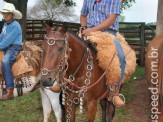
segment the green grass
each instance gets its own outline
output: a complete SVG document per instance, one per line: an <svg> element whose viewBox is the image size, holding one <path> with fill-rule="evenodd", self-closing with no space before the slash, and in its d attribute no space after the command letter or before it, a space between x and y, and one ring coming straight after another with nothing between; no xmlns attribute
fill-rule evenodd
<svg viewBox="0 0 163 122"><path fill-rule="evenodd" d="M126 116L129 116L130 114L129 110L122 108L117 108L116 111L116 115L114 119L114 122L124 122Z"/></svg>
<svg viewBox="0 0 163 122"><path fill-rule="evenodd" d="M131 100L132 102L134 98L137 93L136 90L136 89L139 87L131 82L134 80L138 80L142 79L143 76L145 72L145 69L142 67L137 67L134 73L130 78L129 80L125 81L125 82L121 91L121 92L125 97L126 95L126 102L127 104L131 102Z"/></svg>
<svg viewBox="0 0 163 122"><path fill-rule="evenodd" d="M125 82L129 83L127 82L132 82L134 80L132 79L137 79L138 80L142 79L143 76L145 72L145 68L141 67L137 67L134 73L130 78L130 79Z"/></svg>
<svg viewBox="0 0 163 122"><path fill-rule="evenodd" d="M9 101L1 101L0 104L0 122L3 120L3 122L34 122L43 121L42 116L42 111L40 99L40 95L38 91L36 92L31 94L27 96L18 97L13 100Z"/></svg>
<svg viewBox="0 0 163 122"><path fill-rule="evenodd" d="M0 104L0 122L42 122L43 120L43 115L41 101L40 95L39 91L37 91L33 93L25 96L15 98L14 100L10 101L1 101ZM136 90L139 87L133 84L132 85L133 78L140 79L141 79L143 74L144 74L144 68L137 67L135 72L128 81L124 85L121 93L125 95L127 104L131 102L134 98L137 93ZM123 122L124 119L125 121L125 117L130 115L131 114L130 111L123 108L118 108L120 109L116 109L116 115L115 120L118 120L115 122ZM78 121L76 122L85 122L86 120L86 116L85 112L82 114L79 113L79 111L76 112L77 116L76 118ZM96 118L95 122L101 122L101 109L99 105L98 106L98 111L96 114ZM50 118L50 122L56 122L53 112L52 111ZM133 119L133 122L142 122L140 121L134 121Z"/></svg>
<svg viewBox="0 0 163 122"><path fill-rule="evenodd" d="M145 69L141 67L137 67L134 73L130 78L130 79L125 82L121 91L121 93L125 96L126 100L126 104L127 104L131 103L134 99L134 98L137 94L137 90L135 89L139 89L137 88L139 87L131 82L135 79L139 80L142 79L143 76L145 72ZM116 115L114 119L114 122L122 122L126 120L126 117L131 115L130 111L124 108L117 108L116 111ZM132 122L143 122L140 120L131 120L133 121L129 121Z"/></svg>

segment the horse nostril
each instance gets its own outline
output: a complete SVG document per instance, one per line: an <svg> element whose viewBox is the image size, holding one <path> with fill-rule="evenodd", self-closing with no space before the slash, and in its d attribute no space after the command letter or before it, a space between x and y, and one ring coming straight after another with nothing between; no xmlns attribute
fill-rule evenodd
<svg viewBox="0 0 163 122"><path fill-rule="evenodd" d="M51 82L52 78L48 78L48 82Z"/></svg>
<svg viewBox="0 0 163 122"><path fill-rule="evenodd" d="M47 79L43 79L39 80L41 86L43 86L48 87L53 86L53 85L55 81L56 80L51 79L53 78L49 78Z"/></svg>

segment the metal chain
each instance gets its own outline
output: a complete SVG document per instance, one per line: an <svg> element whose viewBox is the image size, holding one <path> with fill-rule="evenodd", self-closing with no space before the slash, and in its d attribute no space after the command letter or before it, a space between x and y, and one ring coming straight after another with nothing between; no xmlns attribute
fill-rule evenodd
<svg viewBox="0 0 163 122"><path fill-rule="evenodd" d="M23 87L27 88L31 86L32 82L32 79L29 77L22 77L21 79Z"/></svg>
<svg viewBox="0 0 163 122"><path fill-rule="evenodd" d="M80 111L82 114L83 110L83 100L86 90L87 92L87 87L90 83L90 79L92 75L91 71L93 68L93 58L90 52L90 49L88 48L86 49L88 54L87 61L88 65L87 63L87 71L85 75L86 75L86 80L85 78L84 83L85 85L81 88L83 89L78 90L74 90L67 85L68 86L64 85L62 88L63 93L62 100L62 104L65 105L65 99L67 99L67 103L66 103L68 107L67 108L67 120L68 122L70 121L72 108L71 109L72 104L79 104ZM70 101L68 92L65 91L67 90L73 93L78 94L78 97L76 97L71 100ZM73 76L73 79L70 75L69 77L69 79L72 83L75 79Z"/></svg>

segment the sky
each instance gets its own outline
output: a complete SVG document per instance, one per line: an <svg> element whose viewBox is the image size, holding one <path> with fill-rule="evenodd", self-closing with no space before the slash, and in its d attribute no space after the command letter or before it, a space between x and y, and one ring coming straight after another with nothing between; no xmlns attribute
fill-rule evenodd
<svg viewBox="0 0 163 122"><path fill-rule="evenodd" d="M132 7L128 8L127 10L123 11L122 15L125 16L125 22L145 22L147 23L152 22L156 22L157 14L157 12L158 0L135 0L136 2L137 3L133 3ZM79 18L80 14L80 11L82 7L83 1L84 0L73 0L75 1L77 6L73 9L75 9L75 13ZM28 0L28 7L31 7L35 5L37 0ZM0 9L2 9L3 1L4 0L0 0Z"/></svg>

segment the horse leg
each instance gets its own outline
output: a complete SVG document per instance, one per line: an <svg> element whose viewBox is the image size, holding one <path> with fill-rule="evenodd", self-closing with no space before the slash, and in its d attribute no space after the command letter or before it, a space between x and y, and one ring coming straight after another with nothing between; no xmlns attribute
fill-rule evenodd
<svg viewBox="0 0 163 122"><path fill-rule="evenodd" d="M111 102L106 102L108 103L107 112L108 118L108 122L112 122L115 112L115 107L113 103Z"/></svg>
<svg viewBox="0 0 163 122"><path fill-rule="evenodd" d="M66 112L65 114L66 110L65 112L65 106L62 104L63 100L62 102L63 92L61 91L59 98L62 111L62 122L66 122Z"/></svg>
<svg viewBox="0 0 163 122"><path fill-rule="evenodd" d="M62 118L62 112L60 102L60 98L59 100L60 93L56 93L51 91L52 90L45 89L45 91L47 95L49 100L50 100L50 104L52 107L56 118L57 122L61 122Z"/></svg>
<svg viewBox="0 0 163 122"><path fill-rule="evenodd" d="M102 122L106 122L106 114L107 100L106 99L102 99L101 101L100 99L100 105L102 109Z"/></svg>
<svg viewBox="0 0 163 122"><path fill-rule="evenodd" d="M94 122L95 117L97 109L97 101L95 100L93 100L89 102L86 107L87 111L87 116L88 122Z"/></svg>
<svg viewBox="0 0 163 122"><path fill-rule="evenodd" d="M75 122L75 118L76 106L75 104L71 104L73 105L71 106L70 107L66 105L65 108L66 114L66 118L68 122Z"/></svg>
<svg viewBox="0 0 163 122"><path fill-rule="evenodd" d="M41 95L42 102L43 110L44 118L44 122L48 122L50 116L51 110L51 104L49 99L45 92L40 88L39 88Z"/></svg>

